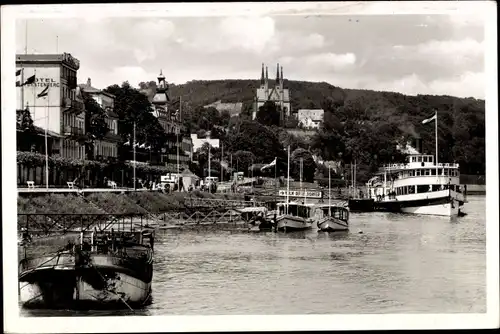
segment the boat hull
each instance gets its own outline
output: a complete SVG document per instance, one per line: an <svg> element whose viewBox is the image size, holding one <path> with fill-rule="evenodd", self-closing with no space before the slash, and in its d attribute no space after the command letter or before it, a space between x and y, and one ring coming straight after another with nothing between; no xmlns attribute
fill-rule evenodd
<svg viewBox="0 0 500 334"><path fill-rule="evenodd" d="M348 231L349 228L348 223L341 220L330 217L326 217L318 221L317 225L320 230L325 232L346 231Z"/></svg>
<svg viewBox="0 0 500 334"><path fill-rule="evenodd" d="M463 212L464 200L463 195L452 191L447 191L437 195L439 196L432 196L434 194L418 197L414 195L415 198L410 198L406 199L402 196L398 196L396 200L376 202L377 209L383 211L408 213L413 214L444 216L456 216Z"/></svg>
<svg viewBox="0 0 500 334"><path fill-rule="evenodd" d="M74 257L69 254L62 254L52 257L41 257L24 264L24 270L19 279L19 298L23 306L27 308L89 308L93 309L106 308L118 308L139 307L147 304L151 298L152 263L125 263L122 259L112 256L98 255L92 257L92 265L76 266Z"/></svg>
<svg viewBox="0 0 500 334"><path fill-rule="evenodd" d="M401 208L401 211L405 213L416 214L428 215L447 216L454 216L458 215L460 210L463 207L458 205L452 205L452 203L443 203L445 204L428 205L424 206L404 207Z"/></svg>
<svg viewBox="0 0 500 334"><path fill-rule="evenodd" d="M283 215L277 218L277 229L280 231L291 231L304 230L308 229L312 227L312 222L303 218L298 217L290 215Z"/></svg>

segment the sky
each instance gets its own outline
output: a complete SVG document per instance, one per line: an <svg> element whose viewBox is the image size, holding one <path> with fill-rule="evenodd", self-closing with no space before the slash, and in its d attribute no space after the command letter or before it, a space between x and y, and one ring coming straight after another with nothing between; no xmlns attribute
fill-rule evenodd
<svg viewBox="0 0 500 334"><path fill-rule="evenodd" d="M16 53L24 53L27 44L27 53L70 53L80 61L81 65L77 75L80 84L91 78L93 87L102 88L128 80L131 85L137 86L139 82L155 80L161 69L168 82L178 84L193 80L236 79L260 79L262 62L269 66L269 76L274 80L277 62L283 67L284 77L289 80L324 81L339 87L401 92L408 95L425 94L485 98L484 85L485 75L484 64L485 44L484 19L478 15L349 15L269 15L206 17L174 17L56 18L16 20Z"/></svg>

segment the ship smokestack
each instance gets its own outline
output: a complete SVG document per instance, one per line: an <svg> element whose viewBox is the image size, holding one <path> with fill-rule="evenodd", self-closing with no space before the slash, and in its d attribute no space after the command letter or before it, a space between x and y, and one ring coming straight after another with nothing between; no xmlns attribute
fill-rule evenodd
<svg viewBox="0 0 500 334"><path fill-rule="evenodd" d="M422 140L421 138L417 138L415 139L416 143L416 150L419 151L417 152L421 154L423 153L422 150L423 150L422 145Z"/></svg>

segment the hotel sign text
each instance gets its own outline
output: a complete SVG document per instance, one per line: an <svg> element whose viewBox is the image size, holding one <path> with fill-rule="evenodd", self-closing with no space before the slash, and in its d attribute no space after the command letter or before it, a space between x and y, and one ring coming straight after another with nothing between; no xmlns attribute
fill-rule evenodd
<svg viewBox="0 0 500 334"><path fill-rule="evenodd" d="M60 87L60 83L55 80L52 78L37 78L39 77L35 78L35 82L32 84L27 85L25 86L44 87L48 86L51 87Z"/></svg>
<svg viewBox="0 0 500 334"><path fill-rule="evenodd" d="M322 196L322 192L320 191L300 190L290 190L288 193L289 198L290 197L300 197L317 198L321 198ZM286 190L279 190L279 196L287 196L287 192Z"/></svg>

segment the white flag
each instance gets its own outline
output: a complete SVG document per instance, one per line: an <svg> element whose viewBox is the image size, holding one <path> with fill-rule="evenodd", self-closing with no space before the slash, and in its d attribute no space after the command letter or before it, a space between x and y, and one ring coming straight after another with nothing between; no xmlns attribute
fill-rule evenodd
<svg viewBox="0 0 500 334"><path fill-rule="evenodd" d="M277 158L275 158L271 163L266 165L261 168L261 172L262 171L265 169L275 166L277 161Z"/></svg>
<svg viewBox="0 0 500 334"><path fill-rule="evenodd" d="M422 124L425 124L430 122L436 119L437 117L437 113L435 113L435 115L430 118L426 119L422 121Z"/></svg>

